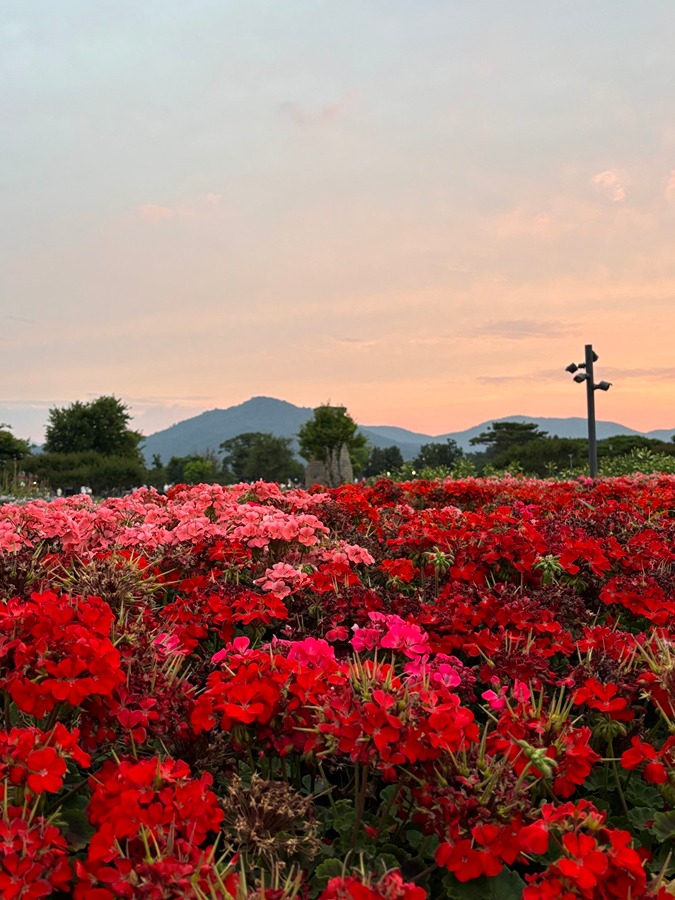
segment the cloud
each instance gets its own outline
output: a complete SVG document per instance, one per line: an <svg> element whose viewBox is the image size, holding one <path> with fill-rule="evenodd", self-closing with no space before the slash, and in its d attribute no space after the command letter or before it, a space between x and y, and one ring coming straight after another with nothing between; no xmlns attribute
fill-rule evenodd
<svg viewBox="0 0 675 900"><path fill-rule="evenodd" d="M136 216L140 219L147 222L155 222L172 219L192 218L204 210L216 207L221 203L222 197L219 193L209 192L195 198L188 204L162 205L151 203L145 204L136 208Z"/></svg>
<svg viewBox="0 0 675 900"><path fill-rule="evenodd" d="M319 125L337 119L351 103L354 97L354 92L348 92L333 103L326 104L314 110L308 109L295 102L282 103L282 112L298 125L307 126Z"/></svg>
<svg viewBox="0 0 675 900"><path fill-rule="evenodd" d="M338 344L358 348L365 348L375 346L378 342L374 339L368 339L350 336L342 337L337 337L331 336L330 340Z"/></svg>
<svg viewBox="0 0 675 900"><path fill-rule="evenodd" d="M601 190L610 201L617 203L624 202L627 196L626 191L622 183L623 179L617 170L610 169L596 174L591 179L591 183Z"/></svg>
<svg viewBox="0 0 675 900"><path fill-rule="evenodd" d="M174 212L171 208L154 204L145 204L145 205L138 207L136 211L139 218L152 222L175 217L174 216Z"/></svg>
<svg viewBox="0 0 675 900"><path fill-rule="evenodd" d="M671 381L675 380L675 367L656 367L634 368L617 368L607 367L603 370L607 376L619 379L624 378L641 378L660 381Z"/></svg>
<svg viewBox="0 0 675 900"><path fill-rule="evenodd" d="M34 324L36 321L35 319L21 316L17 316L9 314L4 314L0 317L7 320L16 321L14 322L30 323Z"/></svg>
<svg viewBox="0 0 675 900"><path fill-rule="evenodd" d="M545 213L532 213L527 211L521 206L495 218L493 225L496 236L501 239L506 239L525 236L540 239L548 239L554 236L554 232L560 231L559 224L553 222L551 216Z"/></svg>
<svg viewBox="0 0 675 900"><path fill-rule="evenodd" d="M559 381L561 376L562 369L558 367L554 369L541 369L534 371L524 372L519 374L499 375L488 375L478 376L475 380L479 383L490 385L496 385L513 383L517 382L522 383L535 378L537 382L546 381Z"/></svg>
<svg viewBox="0 0 675 900"><path fill-rule="evenodd" d="M553 338L572 333L576 327L568 323L558 322L546 322L530 319L517 319L515 320L501 320L483 323L470 330L467 336L474 337L495 337L507 340L524 340L535 337Z"/></svg>
<svg viewBox="0 0 675 900"><path fill-rule="evenodd" d="M668 203L675 203L675 169L672 169L667 178L664 191L664 197Z"/></svg>

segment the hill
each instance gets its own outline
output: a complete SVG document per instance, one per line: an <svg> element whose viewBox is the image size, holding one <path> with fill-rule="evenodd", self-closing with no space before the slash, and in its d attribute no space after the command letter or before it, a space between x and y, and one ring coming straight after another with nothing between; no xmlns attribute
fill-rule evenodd
<svg viewBox="0 0 675 900"><path fill-rule="evenodd" d="M192 417L151 435L144 440L143 451L148 464L157 453L165 463L173 456L201 455L209 451L217 452L222 442L245 432L266 432L295 439L300 427L313 415L313 410L270 397L254 397L241 404L224 409L214 409ZM471 439L487 429L493 421L533 422L550 435L562 437L585 437L587 433L586 419L578 417L562 418L515 416L487 421L466 430L434 436L386 425L360 426L360 430L372 446L381 447L398 446L404 459L412 459L418 454L422 444L453 439L464 450L481 449L470 444ZM598 439L621 435L642 434L618 423L598 421L596 425ZM649 432L646 436L666 440L675 432L675 428Z"/></svg>

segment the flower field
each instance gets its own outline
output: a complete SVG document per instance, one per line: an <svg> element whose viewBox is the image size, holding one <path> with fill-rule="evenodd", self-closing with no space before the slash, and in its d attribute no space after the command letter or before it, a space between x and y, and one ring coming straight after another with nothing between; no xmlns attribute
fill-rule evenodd
<svg viewBox="0 0 675 900"><path fill-rule="evenodd" d="M672 898L675 838L675 476L548 482L514 478L351 485L325 492L281 491L273 484L177 487L166 496L147 490L97 504L84 497L0 507L0 687L3 699L0 745L0 895L4 898L180 898L384 900L539 900Z"/></svg>

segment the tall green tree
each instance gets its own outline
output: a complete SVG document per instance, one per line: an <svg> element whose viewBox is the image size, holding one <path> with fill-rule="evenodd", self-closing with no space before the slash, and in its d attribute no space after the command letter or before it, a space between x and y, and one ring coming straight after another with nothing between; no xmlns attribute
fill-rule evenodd
<svg viewBox="0 0 675 900"><path fill-rule="evenodd" d="M544 477L566 472L586 465L588 454L588 443L586 439L576 438L543 437L525 441L521 444L513 445L495 454L490 463L498 470L515 466L525 474Z"/></svg>
<svg viewBox="0 0 675 900"><path fill-rule="evenodd" d="M282 482L301 478L303 474L303 467L294 456L291 439L263 432L243 433L223 442L219 447L224 451L223 460L223 474L232 482L264 480L271 482Z"/></svg>
<svg viewBox="0 0 675 900"><path fill-rule="evenodd" d="M130 415L126 406L114 396L102 396L88 403L78 401L66 407L55 407L50 410L43 453L35 457L32 466L53 489L78 490L82 486L90 487L96 493L107 493L135 487L145 483L146 470L139 448L142 435L129 427Z"/></svg>
<svg viewBox="0 0 675 900"><path fill-rule="evenodd" d="M0 485L3 491L8 490L20 463L30 455L30 446L29 442L15 437L12 433L8 424L0 423Z"/></svg>
<svg viewBox="0 0 675 900"><path fill-rule="evenodd" d="M485 445L488 449L485 454L489 457L493 457L505 450L518 445L524 444L529 441L547 437L548 433L539 429L536 423L523 423L506 421L502 422L494 421L488 429L470 440L471 445Z"/></svg>
<svg viewBox="0 0 675 900"><path fill-rule="evenodd" d="M185 483L190 485L199 484L212 484L217 481L217 468L214 460L201 457L189 461L184 465L183 476Z"/></svg>
<svg viewBox="0 0 675 900"><path fill-rule="evenodd" d="M370 455L362 474L366 477L373 477L386 473L390 473L400 469L404 462L400 449L396 446L384 447L386 448L373 447L370 452Z"/></svg>
<svg viewBox="0 0 675 900"><path fill-rule="evenodd" d="M445 467L450 469L463 457L463 451L454 440L448 439L444 442L435 442L422 445L419 453L414 462L414 466L418 469L429 467Z"/></svg>
<svg viewBox="0 0 675 900"><path fill-rule="evenodd" d="M333 467L342 447L346 446L355 473L360 473L368 458L368 447L366 438L358 430L358 426L345 407L330 406L326 404L315 408L313 417L302 426L298 434L300 453L307 461L316 460L322 462L328 471Z"/></svg>
<svg viewBox="0 0 675 900"><path fill-rule="evenodd" d="M96 495L100 495L140 486L146 482L146 470L141 460L131 456L106 455L92 451L85 451L76 453L42 453L31 457L30 464L31 469L39 478L41 482L45 482L54 490L60 489L66 492L78 492L82 486L90 487Z"/></svg>
<svg viewBox="0 0 675 900"><path fill-rule="evenodd" d="M114 396L102 396L86 404L79 401L65 407L50 408L44 448L47 453L79 453L91 451L107 456L138 457L141 434L129 428L130 415L126 406Z"/></svg>

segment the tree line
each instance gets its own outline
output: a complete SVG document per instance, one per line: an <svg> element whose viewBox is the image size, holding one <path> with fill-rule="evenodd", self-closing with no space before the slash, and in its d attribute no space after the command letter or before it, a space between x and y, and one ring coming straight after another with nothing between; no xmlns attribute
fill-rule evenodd
<svg viewBox="0 0 675 900"><path fill-rule="evenodd" d="M217 449L199 455L173 456L165 462L156 454L148 467L141 451L143 436L130 427L131 415L120 399L104 395L88 403L79 402L49 411L44 447L36 453L27 442L13 436L8 425L0 423L0 492L8 493L12 484L32 482L69 494L87 485L96 495L106 495L146 484L162 489L165 485L209 483L229 484L261 480L299 485L304 479L304 466L296 456L292 439L263 432L247 432L223 441ZM299 456L326 463L345 444L356 477L426 478L489 474L507 471L542 477L562 476L582 472L587 463L587 440L551 436L533 423L495 422L469 442L478 449L465 453L453 439L423 444L414 460L404 461L399 447L371 447L346 409L325 404L314 411L314 416L300 428L297 438ZM637 436L616 436L597 443L601 474L619 474L635 470L675 471L675 436L668 442Z"/></svg>

